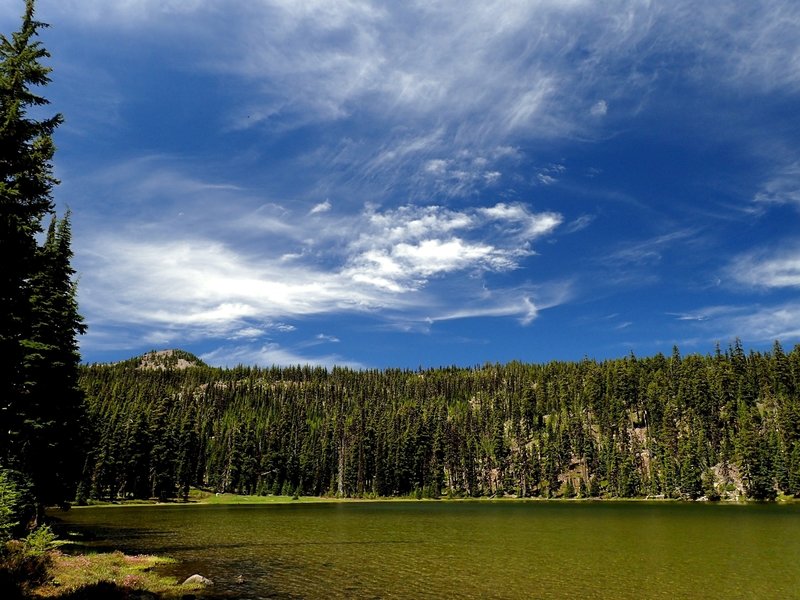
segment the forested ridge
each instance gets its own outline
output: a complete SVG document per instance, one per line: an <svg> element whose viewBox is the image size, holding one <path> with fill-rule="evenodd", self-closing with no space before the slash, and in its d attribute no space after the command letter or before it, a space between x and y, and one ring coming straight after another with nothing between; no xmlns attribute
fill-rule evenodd
<svg viewBox="0 0 800 600"><path fill-rule="evenodd" d="M166 352L116 364L84 366L80 378L93 435L78 492L79 500L185 496L192 485L233 493L359 496L418 496L662 497L774 499L778 493L800 495L800 345L787 354L777 341L771 352L745 352L738 340L725 351L682 356L676 347L671 355L598 361L492 364L471 368L452 367L421 370L367 370L309 367L219 369L208 367L186 352Z"/></svg>

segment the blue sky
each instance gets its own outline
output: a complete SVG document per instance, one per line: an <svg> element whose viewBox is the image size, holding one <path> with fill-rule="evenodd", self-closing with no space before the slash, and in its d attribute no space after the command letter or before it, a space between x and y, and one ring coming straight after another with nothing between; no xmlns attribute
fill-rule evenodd
<svg viewBox="0 0 800 600"><path fill-rule="evenodd" d="M707 353L739 336L747 348L766 349L778 337L789 350L800 338L800 3L790 1L716 2L573 1L376 3L275 0L38 0L36 16L52 25L41 36L52 55L53 81L44 93L67 119L56 137L57 206L72 208L80 306L90 328L80 345L86 362L118 360L152 349L183 347L215 365L304 363L384 368L604 358L672 351ZM1 0L0 31L16 30L23 1Z"/></svg>

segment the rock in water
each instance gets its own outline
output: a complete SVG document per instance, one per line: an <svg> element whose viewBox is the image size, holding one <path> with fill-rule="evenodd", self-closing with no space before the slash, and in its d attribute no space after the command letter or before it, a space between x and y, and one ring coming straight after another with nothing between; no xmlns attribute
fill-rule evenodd
<svg viewBox="0 0 800 600"><path fill-rule="evenodd" d="M213 585L213 581L199 574L194 574L186 579L183 583L184 585L189 584L199 584L208 586Z"/></svg>

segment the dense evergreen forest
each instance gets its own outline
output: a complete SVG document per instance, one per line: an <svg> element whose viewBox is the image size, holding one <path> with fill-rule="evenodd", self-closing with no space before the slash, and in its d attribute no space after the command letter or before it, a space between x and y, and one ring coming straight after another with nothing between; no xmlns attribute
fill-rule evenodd
<svg viewBox="0 0 800 600"><path fill-rule="evenodd" d="M356 371L344 368L210 368L183 351L152 354L118 364L85 366L80 374L93 436L79 489L79 500L186 496L191 485L234 493L360 496L389 496L650 497L774 499L778 493L800 495L800 345L787 354L777 341L770 353L745 352L738 340L724 352L717 348L713 355L661 356L602 361L490 364L480 367L419 370Z"/></svg>

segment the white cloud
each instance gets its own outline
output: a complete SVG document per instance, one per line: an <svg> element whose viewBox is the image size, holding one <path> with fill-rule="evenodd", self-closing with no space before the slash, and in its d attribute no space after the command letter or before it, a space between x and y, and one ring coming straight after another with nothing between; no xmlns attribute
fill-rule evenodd
<svg viewBox="0 0 800 600"><path fill-rule="evenodd" d="M800 209L800 162L795 162L776 169L772 176L765 182L761 190L755 195L754 200L759 203L782 204L791 203L796 204Z"/></svg>
<svg viewBox="0 0 800 600"><path fill-rule="evenodd" d="M448 161L441 159L433 159L428 161L425 165L424 170L428 173L439 176L443 176L447 172L448 166Z"/></svg>
<svg viewBox="0 0 800 600"><path fill-rule="evenodd" d="M382 312L384 319L425 319L442 314L460 314L451 307L469 298L472 308L461 314L517 316L526 321L536 314L518 293L511 297L486 296L477 300L470 288L481 288L481 274L519 268L523 260L534 253L530 243L553 232L563 219L557 213L534 213L524 203L498 204L492 207L452 210L437 206L407 206L381 211L372 206L348 218L319 211L311 221L276 204L264 204L248 217L215 220L207 230L199 230L195 224L155 219L144 228L134 222L110 235L84 232L76 249L76 264L82 275L79 291L82 309L93 324L88 343L110 327L126 324L148 331L164 331L171 337L251 339L293 330L285 320L325 314ZM270 244L253 243L246 251L239 241L252 235L260 240L268 229ZM286 249L293 244L301 249L286 260ZM289 232L282 242L272 232ZM467 282L466 287L452 288L454 281ZM225 240L226 235L236 236L236 244ZM206 189L200 181L191 186Z"/></svg>
<svg viewBox="0 0 800 600"><path fill-rule="evenodd" d="M577 218L571 222L566 225L565 229L565 233L575 233L587 228L596 218L594 215L582 215Z"/></svg>
<svg viewBox="0 0 800 600"><path fill-rule="evenodd" d="M503 164L508 159L508 155L502 153L501 149L496 148L481 154L476 154L470 150L464 149L454 153L448 158L433 158L428 160L422 165L421 174L417 184L423 187L430 182L435 196L446 198L471 195L481 191L485 188L496 185L501 180ZM430 151L440 151L441 144L437 143Z"/></svg>
<svg viewBox="0 0 800 600"><path fill-rule="evenodd" d="M733 260L727 270L730 276L738 283L758 288L768 289L792 287L800 287L800 247L786 248L775 252L761 251L742 255Z"/></svg>
<svg viewBox="0 0 800 600"><path fill-rule="evenodd" d="M335 343L339 343L340 339L334 336L324 334L320 333L314 338L322 342Z"/></svg>
<svg viewBox="0 0 800 600"><path fill-rule="evenodd" d="M692 237L696 235L697 231L692 229L683 229L645 240L626 245L612 254L609 258L612 263L621 264L639 264L656 263L662 260L663 252L678 242L687 243Z"/></svg>
<svg viewBox="0 0 800 600"><path fill-rule="evenodd" d="M697 311L697 318L693 315L685 315L699 322L696 326L710 333L713 339L730 339L739 338L748 343L768 343L777 339L787 344L794 340L800 343L800 303L793 302L768 305L714 306Z"/></svg>
<svg viewBox="0 0 800 600"><path fill-rule="evenodd" d="M251 125L261 118L338 119L363 111L395 115L398 123L420 118L426 127L438 121L479 143L520 131L545 136L593 127L617 97L645 95L651 80L679 68L685 78L712 79L740 89L796 89L800 83L800 9L795 1L757 0L744 7L714 2L699 5L689 0L677 0L668 4L621 0L599 4L587 1L537 0L529 2L489 3L478 1L391 4L364 1L302 2L279 0L245 3L235 0L39 0L40 17L55 23L76 23L115 32L159 31L165 39L185 38L189 55L206 68L228 74L235 73L256 83L260 98L248 108ZM15 18L22 9L7 1L0 14ZM688 64L676 62L687 56L694 57Z"/></svg>
<svg viewBox="0 0 800 600"><path fill-rule="evenodd" d="M700 322L705 321L710 317L706 314L701 313L666 313L669 315L674 317L680 321L693 321Z"/></svg>
<svg viewBox="0 0 800 600"><path fill-rule="evenodd" d="M518 316L522 324L527 325L531 323L538 315L539 309L531 298L523 295L519 297L511 298L504 302L498 303L490 308L484 307L461 307L450 310L430 318L430 322L468 318L481 317L491 317Z"/></svg>
<svg viewBox="0 0 800 600"><path fill-rule="evenodd" d="M267 332L263 329L255 327L245 327L233 333L232 338L256 338L263 337Z"/></svg>
<svg viewBox="0 0 800 600"><path fill-rule="evenodd" d="M265 366L293 366L300 365L321 366L329 369L335 366L357 369L368 368L362 363L348 360L336 354L318 355L309 355L298 351L298 349L286 348L277 343L269 343L258 345L223 346L201 355L201 360L213 366L230 367L242 364Z"/></svg>
<svg viewBox="0 0 800 600"><path fill-rule="evenodd" d="M332 206L329 200L326 200L323 202L315 205L309 212L309 214L315 214L327 212L331 210Z"/></svg>
<svg viewBox="0 0 800 600"><path fill-rule="evenodd" d="M791 340L800 340L800 304L794 303L781 304L783 305L749 307L736 314L732 314L724 320L729 332L746 340L761 342L768 342L778 339L787 343Z"/></svg>
<svg viewBox="0 0 800 600"><path fill-rule="evenodd" d="M590 114L595 117L600 117L606 115L608 111L608 103L604 100L600 100L593 105L590 110Z"/></svg>
<svg viewBox="0 0 800 600"><path fill-rule="evenodd" d="M265 337L271 332L287 333L297 330L294 326L289 324L269 321L263 321L257 326L246 326L234 332L230 335L230 339L252 339Z"/></svg>
<svg viewBox="0 0 800 600"><path fill-rule="evenodd" d="M491 290L484 288L478 293L463 299L458 306L441 306L431 309L427 321L431 323L457 319L481 317L517 317L522 325L527 325L537 318L540 312L567 302L573 295L573 286L571 281L561 281L540 285Z"/></svg>
<svg viewBox="0 0 800 600"><path fill-rule="evenodd" d="M557 213L533 213L522 203L510 204L500 203L492 207L455 211L436 206L423 207L407 206L381 213L371 212L361 234L351 246L354 251L344 272L357 281L393 292L401 292L419 289L425 285L429 278L466 270L502 271L516 268L521 258L532 254L529 243L538 237L551 233L563 220ZM486 229L487 219L489 223L496 223L496 228Z"/></svg>
<svg viewBox="0 0 800 600"><path fill-rule="evenodd" d="M545 185L552 185L552 184L557 182L557 180L553 177L544 173L540 173L536 176L538 180Z"/></svg>

